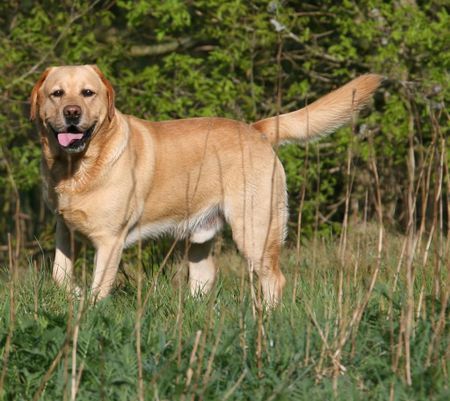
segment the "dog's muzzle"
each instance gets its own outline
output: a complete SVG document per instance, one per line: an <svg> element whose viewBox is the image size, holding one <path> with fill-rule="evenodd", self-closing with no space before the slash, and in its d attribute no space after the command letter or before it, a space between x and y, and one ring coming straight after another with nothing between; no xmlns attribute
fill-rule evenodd
<svg viewBox="0 0 450 401"><path fill-rule="evenodd" d="M69 125L61 130L56 129L51 126L53 133L54 133L58 143L66 152L72 153L76 153L81 152L85 149L86 145L92 134L95 128L96 124L94 123L91 127L84 131L76 125Z"/></svg>

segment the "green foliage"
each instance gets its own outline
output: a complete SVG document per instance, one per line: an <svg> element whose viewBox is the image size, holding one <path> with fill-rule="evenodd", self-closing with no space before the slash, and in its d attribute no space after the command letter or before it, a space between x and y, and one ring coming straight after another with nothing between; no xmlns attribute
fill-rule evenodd
<svg viewBox="0 0 450 401"><path fill-rule="evenodd" d="M151 0L104 2L42 0L35 2L4 1L0 6L0 86L2 101L0 149L0 201L4 214L0 218L0 227L9 227L0 234L0 242L5 244L17 198L14 186L20 191L22 214L27 216L25 238L29 240L38 237L53 220L42 212L38 219L35 211L44 208L39 200L39 145L36 130L28 120L28 96L39 74L49 65L97 63L117 89L117 106L124 112L154 120L217 115L251 122L266 116L297 109L361 73L376 72L389 77L391 84L380 91L369 117L360 119L352 129L346 129L306 148L291 144L278 151L286 168L290 196L291 226L295 226L303 185L306 191L303 214L305 236L312 232L315 220L323 232L335 231L343 220L345 195L349 181L345 173L349 146L352 151L352 167L357 170L352 182L352 194L355 213L367 206L369 218L375 213L374 177L369 160L375 158L378 169L386 223L405 227L405 191L408 187L407 164L409 136L413 135L414 153L419 171L427 149L440 134L444 138L449 124L444 110L449 94L448 77L449 63L448 40L450 23L448 12L439 0L429 1L416 6L414 2L385 2L377 0L307 3L261 0L254 2L235 0L157 1ZM278 90L281 94L281 105L276 104ZM450 161L448 142L444 148ZM364 206L367 192L368 205Z"/></svg>

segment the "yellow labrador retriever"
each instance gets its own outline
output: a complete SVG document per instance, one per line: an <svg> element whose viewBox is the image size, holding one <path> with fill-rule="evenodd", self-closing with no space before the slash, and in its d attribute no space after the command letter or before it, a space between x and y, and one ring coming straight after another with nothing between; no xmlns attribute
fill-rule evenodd
<svg viewBox="0 0 450 401"><path fill-rule="evenodd" d="M118 111L114 106L115 94L110 83L95 65L49 67L39 79L31 93L31 119L37 119L41 137L44 192L48 205L57 215L56 246L53 275L58 284L66 286L72 282L73 261L70 256L70 231L80 232L92 242L96 250L92 292L97 299L107 296L114 282L123 249L141 239L156 237L163 233L172 233L177 239L189 238L189 285L193 294L208 291L214 283L216 271L211 254L212 240L225 221L231 226L234 240L251 268L259 276L265 301L275 305L280 299L285 279L279 268L279 256L286 229L287 209L285 173L272 146L287 141L303 141L331 132L351 120L353 114L367 104L382 78L373 74L362 76L300 110L248 124L223 118L198 118L159 122L145 121Z"/></svg>

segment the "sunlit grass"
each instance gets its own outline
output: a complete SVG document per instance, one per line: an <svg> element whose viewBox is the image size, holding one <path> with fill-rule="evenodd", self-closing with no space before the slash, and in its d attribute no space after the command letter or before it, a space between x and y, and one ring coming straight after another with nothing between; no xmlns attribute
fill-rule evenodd
<svg viewBox="0 0 450 401"><path fill-rule="evenodd" d="M164 274L152 274L144 281L143 296L148 298L141 320L141 352L145 399L152 400L326 400L330 399L345 400L443 400L448 398L449 341L448 276L443 260L436 272L438 253L432 251L426 267L421 264L420 249L414 259L415 277L413 295L412 333L409 340L411 385L406 381L405 332L407 304L407 283L403 262L397 279L396 272L404 238L390 234L385 238L380 270L366 305L363 301L369 290L377 259L377 228L367 230L352 233L343 260L335 242L318 240L314 249L311 241L301 245L299 260L294 250L284 250L282 265L287 281L282 305L270 312L253 309L245 263L232 249L217 255L220 274L216 287L210 295L199 299L191 298L182 279L174 285L173 274L180 264L168 265ZM126 278L123 274L113 295L96 305L87 307L77 322L79 303L54 286L46 269L36 271L33 264L21 270L20 278L14 284L14 320L8 364L1 367L5 374L3 400L68 399L75 394L77 400L137 400L138 368L136 348L136 285L133 273L133 257L129 255L125 264ZM7 282L2 282L0 292L0 342L3 354L9 330L10 290ZM72 351L74 344L74 328L80 324L76 343L76 371L72 371ZM360 320L352 321L358 308L362 308Z"/></svg>

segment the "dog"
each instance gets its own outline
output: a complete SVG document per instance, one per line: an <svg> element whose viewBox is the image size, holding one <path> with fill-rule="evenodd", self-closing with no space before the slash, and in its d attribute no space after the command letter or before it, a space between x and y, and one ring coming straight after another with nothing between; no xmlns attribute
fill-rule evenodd
<svg viewBox="0 0 450 401"><path fill-rule="evenodd" d="M115 108L115 93L111 84L97 66L93 65L51 67L45 70L32 90L30 118L37 121L42 149L43 194L47 204L56 215L56 248L52 275L57 284L72 289L73 261L71 255L71 233L78 232L89 239L96 249L95 262L91 294L98 300L107 296L112 288L124 248L146 238L154 238L169 232L178 239L188 239L189 284L192 294L207 293L215 282L216 270L212 257L212 240L226 221L231 227L234 241L248 262L249 268L258 275L265 304L276 305L279 301L286 281L279 267L280 249L284 240L288 213L285 173L273 147L285 142L306 141L331 132L352 120L355 113L368 103L383 79L379 75L369 74L361 76L302 109L249 124L223 118L196 118L157 122L146 121L130 115L123 114Z"/></svg>

